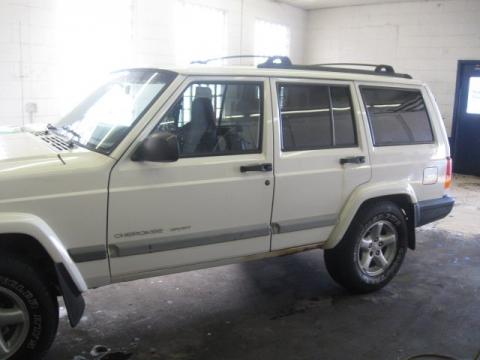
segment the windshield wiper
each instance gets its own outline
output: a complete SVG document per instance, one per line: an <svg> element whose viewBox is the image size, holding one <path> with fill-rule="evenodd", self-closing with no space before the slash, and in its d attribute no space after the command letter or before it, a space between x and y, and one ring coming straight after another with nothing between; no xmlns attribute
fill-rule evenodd
<svg viewBox="0 0 480 360"><path fill-rule="evenodd" d="M47 133L48 131L55 132L58 136L61 132L62 130L66 132L67 132L71 133L75 131L69 129L65 126L60 129L54 125L50 123L48 123L46 127L47 129ZM76 143L72 140L74 139L69 139L68 143L68 147L71 148L73 148L74 147ZM79 137L78 134L74 133L78 136L76 137ZM62 134L60 135L64 136L64 134Z"/></svg>
<svg viewBox="0 0 480 360"><path fill-rule="evenodd" d="M65 131L77 138L78 141L79 139L80 141L81 137L77 132L73 130L67 125L66 125L62 127L63 128L61 129Z"/></svg>
<svg viewBox="0 0 480 360"><path fill-rule="evenodd" d="M73 137L69 139L69 147L72 148L76 145L84 147L80 142L81 137L77 132L72 129L67 125L63 125L65 126L62 126L62 130L72 135L72 136ZM73 138L77 138L77 140L76 142Z"/></svg>
<svg viewBox="0 0 480 360"><path fill-rule="evenodd" d="M49 130L54 130L52 131L58 130L58 128L52 124L50 123L48 123L46 127L48 131Z"/></svg>
<svg viewBox="0 0 480 360"><path fill-rule="evenodd" d="M80 142L81 136L67 125L65 125L60 128L50 123L48 123L46 127L48 131L52 131L56 133L58 135L60 132L60 135L65 136L64 134L61 134L62 131L70 134L73 136L68 141L68 147L72 149L75 145L86 148L89 148L81 143ZM77 142L72 138L74 137L77 138Z"/></svg>

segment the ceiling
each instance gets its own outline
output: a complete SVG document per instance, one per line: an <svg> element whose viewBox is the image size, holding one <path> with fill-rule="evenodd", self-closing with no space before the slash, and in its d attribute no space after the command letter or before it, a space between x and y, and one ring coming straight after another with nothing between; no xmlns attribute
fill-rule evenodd
<svg viewBox="0 0 480 360"><path fill-rule="evenodd" d="M423 1L427 0L276 0L276 1L289 4L297 7L309 10L315 9L326 8L338 7L356 5L378 4L385 3L402 2Z"/></svg>

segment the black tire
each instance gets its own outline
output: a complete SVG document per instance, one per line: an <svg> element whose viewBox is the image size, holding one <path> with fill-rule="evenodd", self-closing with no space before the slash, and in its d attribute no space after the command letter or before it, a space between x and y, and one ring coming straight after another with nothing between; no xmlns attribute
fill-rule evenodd
<svg viewBox="0 0 480 360"><path fill-rule="evenodd" d="M31 265L11 257L2 254L0 257L0 288L3 292L1 300L6 308L11 307L9 295L15 294L17 298L21 300L28 314L29 323L25 339L21 344L16 352L7 356L6 359L11 360L37 360L42 358L53 342L57 331L59 318L57 297L49 291L47 283ZM7 337L9 334L9 328L3 328Z"/></svg>
<svg viewBox="0 0 480 360"><path fill-rule="evenodd" d="M388 201L381 201L363 206L352 222L346 234L339 244L334 248L325 250L324 255L325 262L328 272L335 281L353 293L366 293L378 290L388 284L397 273L404 259L407 250L408 240L408 235L406 219L402 211L395 203ZM390 263L384 269L380 269L380 261L378 267L381 272L377 275L367 271L361 264L361 256L365 251L371 255L370 249L364 250L362 238L369 235L368 231L381 223L380 230L385 226L392 231L396 230L396 249L389 248ZM373 264L377 266L375 258ZM372 241L372 246L377 246ZM377 236L377 245L379 240Z"/></svg>

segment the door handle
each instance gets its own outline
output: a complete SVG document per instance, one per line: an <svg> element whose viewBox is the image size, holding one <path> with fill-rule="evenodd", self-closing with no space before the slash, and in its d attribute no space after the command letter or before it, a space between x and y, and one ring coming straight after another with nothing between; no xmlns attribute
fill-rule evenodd
<svg viewBox="0 0 480 360"><path fill-rule="evenodd" d="M273 170L273 167L271 163L263 163L265 164L246 165L240 166L240 171L243 173L252 171L263 172L269 172Z"/></svg>
<svg viewBox="0 0 480 360"><path fill-rule="evenodd" d="M342 165L348 163L357 164L361 164L365 163L365 156L354 156L356 157L351 157L341 158L340 160L340 164Z"/></svg>

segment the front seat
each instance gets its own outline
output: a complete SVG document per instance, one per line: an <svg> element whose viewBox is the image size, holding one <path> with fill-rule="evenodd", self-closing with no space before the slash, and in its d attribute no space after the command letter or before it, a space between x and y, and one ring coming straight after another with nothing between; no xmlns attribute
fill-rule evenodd
<svg viewBox="0 0 480 360"><path fill-rule="evenodd" d="M215 116L212 101L212 93L210 88L206 87L196 87L195 97L192 103L191 116L191 121L183 127L181 137L182 152L185 154L202 153L207 153L212 152L216 144L216 131Z"/></svg>

